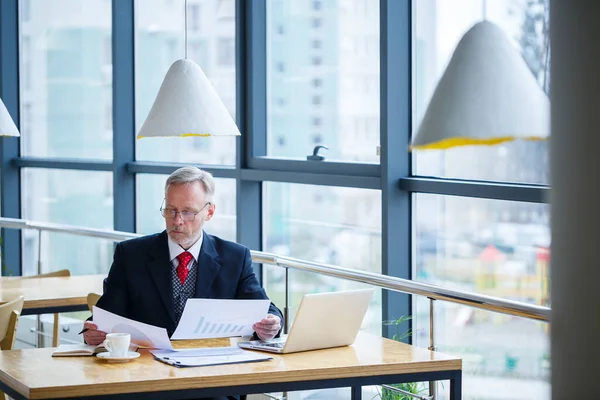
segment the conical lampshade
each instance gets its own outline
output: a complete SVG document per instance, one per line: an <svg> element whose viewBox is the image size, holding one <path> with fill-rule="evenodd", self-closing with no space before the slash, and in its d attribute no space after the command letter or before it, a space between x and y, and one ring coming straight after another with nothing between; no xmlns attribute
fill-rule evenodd
<svg viewBox="0 0 600 400"><path fill-rule="evenodd" d="M203 136L240 135L238 128L211 84L199 66L190 60L180 59L171 66L167 73L152 107L137 136L138 139L146 137Z"/></svg>
<svg viewBox="0 0 600 400"><path fill-rule="evenodd" d="M473 26L463 37L457 46L448 66L436 88L411 147L413 149L443 149L464 145L490 145L517 139L540 140L547 138L549 134L549 100L538 84L522 57L509 41L500 28L490 22L484 21Z"/></svg>
<svg viewBox="0 0 600 400"><path fill-rule="evenodd" d="M0 98L0 136L12 136L19 137L20 135L18 130L14 122L4 104Z"/></svg>

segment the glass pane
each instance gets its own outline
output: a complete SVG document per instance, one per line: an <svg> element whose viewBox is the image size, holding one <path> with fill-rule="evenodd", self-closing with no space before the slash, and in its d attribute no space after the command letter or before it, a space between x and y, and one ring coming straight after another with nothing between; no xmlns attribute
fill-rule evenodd
<svg viewBox="0 0 600 400"><path fill-rule="evenodd" d="M373 190L269 182L264 184L265 195L263 200L265 241L264 247L267 252L313 261L381 273L381 195L379 191ZM290 279L291 315L294 316L302 296L307 293L324 292L369 287L363 284L296 270L290 270ZM282 309L285 305L285 269L275 266L264 266L263 279L270 298ZM377 334L381 334L381 291L377 289L363 326L369 331Z"/></svg>
<svg viewBox="0 0 600 400"><path fill-rule="evenodd" d="M177 60L185 57L184 1L145 0L136 2L136 56L135 71L136 93L136 132L140 129L148 114L169 67ZM201 67L230 113L235 119L235 81L235 6L231 0L188 0L187 7L188 36L187 41L187 57ZM223 137L155 138L136 140L136 158L140 160L204 164L235 165L236 141L234 136Z"/></svg>
<svg viewBox="0 0 600 400"><path fill-rule="evenodd" d="M441 286L544 306L550 306L549 283L549 254L550 238L548 205L423 194L416 194L413 201L415 220L415 276L417 280ZM463 356L465 399L498 399L497 394L502 393L502 399L550 399L549 368L549 335L547 324L444 302L436 302L436 341L440 351ZM426 299L415 296L416 343L421 347L427 347L429 338L429 304Z"/></svg>
<svg viewBox="0 0 600 400"><path fill-rule="evenodd" d="M433 92L462 36L471 26L485 18L499 26L514 43L516 50L522 54L541 87L548 87L546 54L549 46L543 22L549 0L520 1L454 0L456 1L413 1L415 38L413 44L413 125L416 132ZM517 141L495 146L467 146L444 150L414 151L414 170L417 175L467 179L545 184L549 183L548 141L536 142Z"/></svg>
<svg viewBox="0 0 600 400"><path fill-rule="evenodd" d="M149 234L163 231L165 228L165 221L159 211L164 195L164 186L168 175L138 174L136 183L137 189L136 209L137 211L137 232L144 234ZM214 217L204 225L204 230L211 234L215 235L227 240L236 241L236 185L234 179L219 178L215 178L215 185L216 189L215 198L216 211Z"/></svg>
<svg viewBox="0 0 600 400"><path fill-rule="evenodd" d="M367 162L380 162L376 152L379 139L379 0L305 1L269 0L267 4L267 101L268 135L267 156L306 158L316 145L327 145L330 149L323 152L327 159Z"/></svg>
<svg viewBox="0 0 600 400"><path fill-rule="evenodd" d="M23 168L22 173L22 195L21 204L23 218L34 221L51 222L86 227L113 230L113 190L111 173L47 169L37 169ZM39 242L38 232L34 230L24 230L23 235L23 275L33 275L63 269L69 269L73 275L107 273L112 262L113 250L113 241L62 233L48 232L43 233L41 253L42 266L39 272L37 266Z"/></svg>
<svg viewBox="0 0 600 400"><path fill-rule="evenodd" d="M31 0L21 3L20 83L22 150L23 156L112 159L112 76L111 1L91 0L83 2L70 0L60 0L49 2L45 0Z"/></svg>

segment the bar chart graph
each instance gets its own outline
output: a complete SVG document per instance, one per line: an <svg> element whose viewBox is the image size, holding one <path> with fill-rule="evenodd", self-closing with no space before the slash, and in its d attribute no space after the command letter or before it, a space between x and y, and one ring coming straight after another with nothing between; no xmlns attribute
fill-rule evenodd
<svg viewBox="0 0 600 400"><path fill-rule="evenodd" d="M263 319L267 314L270 302L268 299L253 300L213 299L200 299L192 298L187 300L185 307L177 327L171 337L171 340L215 338L249 336L254 332L253 325Z"/></svg>
<svg viewBox="0 0 600 400"><path fill-rule="evenodd" d="M212 322L204 317L200 317L197 325L194 331L195 334L210 334L215 333L230 334L241 333L244 329L244 325L240 325L229 323Z"/></svg>

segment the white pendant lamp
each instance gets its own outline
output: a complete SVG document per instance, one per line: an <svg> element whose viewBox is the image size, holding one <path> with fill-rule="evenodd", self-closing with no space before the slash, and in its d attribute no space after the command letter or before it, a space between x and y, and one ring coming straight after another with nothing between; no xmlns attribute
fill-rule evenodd
<svg viewBox="0 0 600 400"><path fill-rule="evenodd" d="M179 59L171 66L167 73L152 107L137 136L138 139L146 137L170 137L240 135L238 128L213 87L199 66L195 63L187 59Z"/></svg>
<svg viewBox="0 0 600 400"><path fill-rule="evenodd" d="M175 61L168 70L152 107L137 136L138 139L149 137L228 136L240 136L239 129L219 97L216 91L200 67L192 61L187 59L187 0L184 0L184 38L185 58Z"/></svg>
<svg viewBox="0 0 600 400"><path fill-rule="evenodd" d="M0 136L8 136L19 137L20 134L16 126L7 109L0 98Z"/></svg>
<svg viewBox="0 0 600 400"><path fill-rule="evenodd" d="M475 25L466 33L458 44L447 68L437 86L416 134L413 139L411 149L444 149L464 145L491 145L517 139L532 140L543 140L549 136L549 99L540 87L524 60L499 27L485 20Z"/></svg>

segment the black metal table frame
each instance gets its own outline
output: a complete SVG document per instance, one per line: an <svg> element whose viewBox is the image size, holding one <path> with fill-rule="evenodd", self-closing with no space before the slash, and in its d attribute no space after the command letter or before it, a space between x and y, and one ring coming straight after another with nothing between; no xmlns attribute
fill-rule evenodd
<svg viewBox="0 0 600 400"><path fill-rule="evenodd" d="M351 400L362 400L362 386L378 385L382 384L450 380L450 400L458 400L462 398L462 370L452 370L450 371L435 371L416 373L376 376L314 380L246 385L235 385L222 387L189 389L154 392L126 393L122 394L91 396L82 397L89 400L104 399L118 400L123 399L143 399L147 400L178 399L189 399L244 394L310 390L330 388L351 387ZM28 399L7 386L4 382L0 382L0 390L17 400Z"/></svg>

